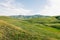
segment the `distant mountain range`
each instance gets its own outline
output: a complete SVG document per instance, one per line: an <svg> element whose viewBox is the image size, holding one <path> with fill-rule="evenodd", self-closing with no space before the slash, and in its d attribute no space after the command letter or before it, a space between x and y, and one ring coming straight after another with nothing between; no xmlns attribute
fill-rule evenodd
<svg viewBox="0 0 60 40"><path fill-rule="evenodd" d="M10 16L10 17L19 19L23 18L24 19L36 18L45 17L49 17L49 16L37 15L32 15L28 16L22 15L13 15L15 16Z"/></svg>

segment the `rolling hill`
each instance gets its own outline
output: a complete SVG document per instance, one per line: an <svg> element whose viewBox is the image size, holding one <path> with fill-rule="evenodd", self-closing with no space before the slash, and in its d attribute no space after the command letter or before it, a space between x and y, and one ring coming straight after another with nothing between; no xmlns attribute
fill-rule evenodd
<svg viewBox="0 0 60 40"><path fill-rule="evenodd" d="M9 16L11 17L5 16L0 16L0 40L60 40L60 21L59 16L55 17L35 17L35 16L31 18L30 17L28 18L24 17L27 19L21 18L21 20L19 16L18 18L13 17ZM27 15L27 17L28 17L28 16Z"/></svg>

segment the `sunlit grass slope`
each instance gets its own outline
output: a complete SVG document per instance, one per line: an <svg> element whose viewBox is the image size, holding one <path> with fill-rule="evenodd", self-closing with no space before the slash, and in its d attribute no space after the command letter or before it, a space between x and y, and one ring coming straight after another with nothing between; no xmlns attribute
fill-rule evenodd
<svg viewBox="0 0 60 40"><path fill-rule="evenodd" d="M58 21L55 17L43 18L34 18L22 20L23 19L13 19L15 18L1 16L0 19L0 40L60 40L60 23L56 22Z"/></svg>
<svg viewBox="0 0 60 40"><path fill-rule="evenodd" d="M0 20L0 40L31 40L33 38L34 40L35 37L31 35L32 34L22 29L21 28L8 23L2 20Z"/></svg>

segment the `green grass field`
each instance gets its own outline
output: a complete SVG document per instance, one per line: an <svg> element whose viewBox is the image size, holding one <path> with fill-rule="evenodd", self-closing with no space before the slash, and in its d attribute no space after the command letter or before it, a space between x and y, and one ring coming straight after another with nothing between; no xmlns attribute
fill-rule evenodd
<svg viewBox="0 0 60 40"><path fill-rule="evenodd" d="M0 16L0 40L60 40L60 20L54 17L50 17L46 18L47 17L37 18L25 19L21 19L13 18L5 16Z"/></svg>

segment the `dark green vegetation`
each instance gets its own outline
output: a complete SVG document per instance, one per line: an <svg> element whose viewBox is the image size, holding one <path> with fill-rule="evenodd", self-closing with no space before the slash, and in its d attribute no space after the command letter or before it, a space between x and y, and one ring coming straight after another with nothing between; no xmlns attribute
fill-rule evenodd
<svg viewBox="0 0 60 40"><path fill-rule="evenodd" d="M29 18L27 18L25 17L25 18L21 18L21 19L20 18L16 18L16 17L6 17L6 16L0 16L0 40L60 40L60 17L59 16L56 16L56 17L29 17ZM28 16L27 17L28 17Z"/></svg>

